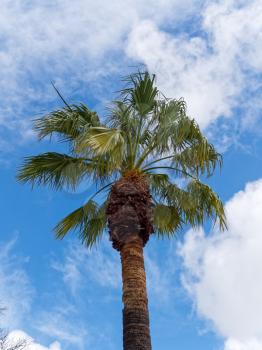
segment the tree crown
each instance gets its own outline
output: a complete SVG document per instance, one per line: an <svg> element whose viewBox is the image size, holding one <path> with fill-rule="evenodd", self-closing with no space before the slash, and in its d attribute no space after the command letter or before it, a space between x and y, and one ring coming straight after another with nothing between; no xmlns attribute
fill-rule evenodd
<svg viewBox="0 0 262 350"><path fill-rule="evenodd" d="M71 105L65 103L65 107L54 111L34 121L34 128L40 139L57 135L59 140L69 145L69 152L65 154L49 152L34 156L27 157L19 170L18 179L23 182L29 182L35 185L47 185L57 190L67 187L74 190L85 179L91 179L98 189L86 203L59 222L55 228L57 238L63 238L68 231L76 229L79 233L81 240L88 246L92 246L101 236L106 226L106 200L102 203L95 202L95 197L99 192L108 191L119 178L136 174L146 177L149 185L154 203L154 230L161 237L174 235L185 223L195 227L203 224L207 218L219 223L221 230L226 228L225 214L222 203L217 194L207 185L201 179L212 175L217 166L222 167L222 157L206 139L195 120L188 117L185 100L181 99L168 99L161 94L155 83L155 76L145 72L139 72L124 78L125 88L119 92L119 98L113 101L109 108L106 120L102 120L96 112L90 110L85 104Z"/></svg>

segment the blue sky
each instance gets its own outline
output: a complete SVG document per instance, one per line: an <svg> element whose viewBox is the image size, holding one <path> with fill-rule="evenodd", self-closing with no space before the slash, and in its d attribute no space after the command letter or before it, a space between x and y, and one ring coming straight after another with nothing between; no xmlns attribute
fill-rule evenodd
<svg viewBox="0 0 262 350"><path fill-rule="evenodd" d="M208 181L220 195L225 204L229 229L225 234L206 227L195 232L185 227L184 234L171 241L157 241L153 236L145 250L153 349L242 350L258 350L262 348L262 296L261 259L262 155L261 81L262 65L262 8L260 0L182 1L175 0L125 1L115 0L110 2L75 0L40 1L2 0L0 15L0 161L1 165L0 280L0 301L6 308L0 324L9 329L13 338L26 336L31 339L30 350L81 350L120 349L122 340L121 325L121 284L119 255L111 248L106 232L102 242L96 249L89 251L82 247L73 234L62 241L55 241L51 230L59 219L84 202L90 189L82 188L75 194L67 191L56 193L46 188L32 189L15 182L16 170L24 156L52 150L64 151L64 145L45 142L38 143L31 129L31 119L61 105L49 81L53 81L70 103L82 101L95 110L103 117L108 103L121 86L121 77L142 64L157 75L157 83L166 96L175 98L184 97L188 106L188 113L198 121L203 131L223 154L224 164L222 171Z"/></svg>

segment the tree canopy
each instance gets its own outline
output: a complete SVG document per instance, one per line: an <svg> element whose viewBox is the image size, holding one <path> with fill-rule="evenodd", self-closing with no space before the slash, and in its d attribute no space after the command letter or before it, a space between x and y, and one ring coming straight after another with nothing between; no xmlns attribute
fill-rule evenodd
<svg viewBox="0 0 262 350"><path fill-rule="evenodd" d="M54 111L34 121L34 128L40 139L55 136L59 141L68 144L68 152L64 154L53 152L27 157L19 170L18 179L23 182L29 182L33 185L46 185L58 190L65 188L76 189L78 185L87 179L92 180L98 190L85 203L58 223L54 230L58 238L62 238L71 230L77 230L82 241L89 247L99 240L106 226L105 208L107 199L101 203L95 200L96 194L108 191L117 180L124 176L140 175L145 177L149 184L154 204L154 230L159 237L172 236L187 224L196 227L202 225L207 218L218 223L222 230L226 227L225 216L222 203L218 196L203 180L213 174L214 170L222 165L222 157L208 141L201 131L196 121L187 115L186 102L182 99L167 99L157 88L154 76L145 71L132 74L124 79L124 88L120 91L117 99L112 102L108 109L108 116L102 120L96 112L90 110L85 104L70 105L65 102L65 107Z"/></svg>

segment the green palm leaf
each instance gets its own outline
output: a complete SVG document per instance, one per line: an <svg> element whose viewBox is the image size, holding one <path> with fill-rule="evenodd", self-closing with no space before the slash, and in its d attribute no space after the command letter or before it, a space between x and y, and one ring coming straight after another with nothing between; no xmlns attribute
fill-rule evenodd
<svg viewBox="0 0 262 350"><path fill-rule="evenodd" d="M117 129L113 129L104 127L91 127L87 133L83 135L77 140L77 144L76 149L78 153L82 152L86 149L91 149L95 154L99 155L103 155L110 152L117 150L121 151L125 142L121 130Z"/></svg>
<svg viewBox="0 0 262 350"><path fill-rule="evenodd" d="M151 76L148 72L138 72L129 76L125 78L125 81L131 86L121 91L124 98L124 101L131 105L138 113L142 117L148 113L152 111L156 104L156 98L158 93L158 89L155 85L155 75Z"/></svg>
<svg viewBox="0 0 262 350"><path fill-rule="evenodd" d="M69 156L66 154L62 154L53 152L49 152L31 157L26 157L22 165L19 170L17 177L19 181L26 182L30 182L34 185L47 185L56 189L60 189L64 187L70 187L74 189L79 182L88 174L93 170L93 162L84 158L77 158Z"/></svg>
<svg viewBox="0 0 262 350"><path fill-rule="evenodd" d="M187 190L188 196L190 200L190 204L185 212L188 222L193 226L197 226L202 225L207 218L211 218L214 222L218 221L221 231L227 228L224 209L221 201L217 194L207 185L200 182L201 181L192 180L187 186Z"/></svg>
<svg viewBox="0 0 262 350"><path fill-rule="evenodd" d="M98 161L100 157L103 161L105 157L109 158L109 163L112 167L112 170L121 169L121 165L123 161L123 154L126 144L122 131L118 129L114 129L103 127L91 127L88 132L80 136L77 140L75 149L77 153L85 155L86 152L91 152Z"/></svg>
<svg viewBox="0 0 262 350"><path fill-rule="evenodd" d="M177 233L177 232L181 227L183 223L179 210L176 206L170 206L162 204L156 204L154 207L154 222L153 220L155 233L159 236L165 237L169 237Z"/></svg>
<svg viewBox="0 0 262 350"><path fill-rule="evenodd" d="M180 167L180 168L190 172L197 176L206 172L208 176L211 176L215 169L217 165L222 166L222 158L220 154L216 152L213 145L210 144L209 145L205 139L203 142L196 143L177 154L173 156L171 160L173 166Z"/></svg>
<svg viewBox="0 0 262 350"><path fill-rule="evenodd" d="M105 212L106 202L99 206L94 200L90 200L83 206L82 206L71 213L59 222L54 229L57 238L62 239L68 232L73 230L77 230L80 238L86 246L90 247L96 243L101 237L104 230L106 226L106 217Z"/></svg>
<svg viewBox="0 0 262 350"><path fill-rule="evenodd" d="M78 105L73 105L53 112L44 117L36 119L34 124L34 128L38 134L39 138L41 139L47 136L51 136L55 133L59 135L62 140L74 140L78 136L84 131L88 130L88 128L92 126L96 126L100 125L99 119L98 115L94 112L90 111L85 105L82 104Z"/></svg>
<svg viewBox="0 0 262 350"><path fill-rule="evenodd" d="M215 222L218 221L221 229L226 229L226 223L224 210L222 202L217 195L208 185L204 184L198 180L191 180L183 189L178 187L176 184L172 183L167 175L163 174L150 174L148 178L149 180L151 190L157 201L166 205L175 207L181 218L181 222L187 223L194 227L198 227L204 223L205 219L210 218Z"/></svg>

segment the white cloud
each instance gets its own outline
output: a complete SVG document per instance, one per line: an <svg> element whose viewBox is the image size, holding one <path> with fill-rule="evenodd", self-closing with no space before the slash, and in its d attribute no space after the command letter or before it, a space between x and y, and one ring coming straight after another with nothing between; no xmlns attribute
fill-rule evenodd
<svg viewBox="0 0 262 350"><path fill-rule="evenodd" d="M26 333L21 330L14 330L8 334L8 340L11 346L13 343L14 345L18 343L17 342L25 340L27 345L26 348L28 350L61 350L61 346L59 342L56 341L51 344L47 347L35 342L35 340Z"/></svg>
<svg viewBox="0 0 262 350"><path fill-rule="evenodd" d="M232 116L232 109L241 103L241 108L245 107L245 99L241 98L246 89L255 96L259 88L254 92L251 87L257 84L256 80L251 77L262 71L262 5L260 0L246 1L221 0L214 2L208 2L206 7L202 14L202 22L199 30L200 34L189 35L185 32L179 35L168 33L160 29L158 25L150 20L139 23L131 32L128 40L127 53L130 57L143 62L148 66L150 70L158 74L158 81L164 93L169 97L184 97L188 103L189 113L205 128L221 116L228 117ZM258 106L253 106L253 111Z"/></svg>
<svg viewBox="0 0 262 350"><path fill-rule="evenodd" d="M24 319L29 314L31 306L33 294L34 291L23 265L27 262L27 259L22 259L13 252L16 242L16 238L6 243L1 242L0 251L0 305L4 307L5 311L1 316L1 323L5 325L5 327L15 328L20 326Z"/></svg>
<svg viewBox="0 0 262 350"><path fill-rule="evenodd" d="M50 80L55 80L59 88L73 101L81 95L89 100L95 100L98 104L108 98L108 91L112 92L112 75L123 73L132 65L130 58L146 64L152 72L157 72L160 86L168 96L185 97L189 104L189 111L204 127L208 126L220 116L232 117L232 109L237 106L246 107L245 116L241 122L244 128L254 124L259 117L257 111L261 102L256 96L260 85L254 77L262 68L261 39L262 31L261 4L260 0L244 1L223 0L210 2L186 0L181 2L177 0L146 1L130 0L126 1L116 0L110 2L78 0L74 1L64 0L42 2L35 0L31 2L2 0L1 4L0 21L1 43L0 64L1 68L0 85L0 127L10 130L15 138L11 149L9 135L7 143L4 132L1 141L3 151L13 151L15 146L33 137L30 119L46 110L54 108L57 98L50 85ZM198 34L192 34L184 22L193 17L198 20L202 18ZM249 94L248 102L243 95L245 89ZM223 144L231 141L224 135Z"/></svg>
<svg viewBox="0 0 262 350"><path fill-rule="evenodd" d="M262 342L259 341L255 339L252 339L247 341L241 342L237 340L233 339L230 339L226 341L224 350L261 350L262 346Z"/></svg>
<svg viewBox="0 0 262 350"><path fill-rule="evenodd" d="M156 22L161 23L178 17L183 18L184 14L193 11L193 0L188 0L181 2L177 0L146 1L130 0L125 1L117 0L106 2L102 0L94 1L77 0L73 1L67 0L47 1L43 2L36 0L30 2L19 0L14 1L2 0L0 16L0 42L1 46L0 59L1 74L0 79L0 125L14 132L20 132L19 143L31 136L28 123L24 120L25 116L29 118L50 107L55 97L54 93L50 86L50 80L55 80L66 94L82 88L82 83L92 80L94 81L93 88L96 89L98 79L122 68L119 62L123 63L125 59L121 53L126 36L131 29L143 19L150 18Z"/></svg>
<svg viewBox="0 0 262 350"><path fill-rule="evenodd" d="M262 347L262 305L261 301L262 289L262 277L261 273L262 257L261 251L262 243L261 229L262 225L262 217L261 213L262 203L262 179L247 184L244 190L237 193L225 205L228 221L229 231L224 233L215 232L206 237L202 230L195 232L190 230L186 237L185 243L181 248L181 254L183 258L185 270L183 277L184 284L194 301L196 309L199 315L212 322L215 329L219 334L228 339L225 345L225 350L239 350L246 349L254 350Z"/></svg>

